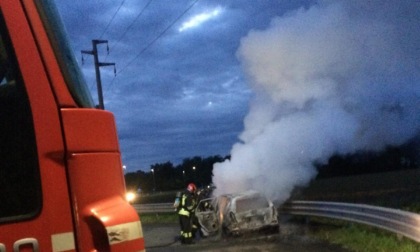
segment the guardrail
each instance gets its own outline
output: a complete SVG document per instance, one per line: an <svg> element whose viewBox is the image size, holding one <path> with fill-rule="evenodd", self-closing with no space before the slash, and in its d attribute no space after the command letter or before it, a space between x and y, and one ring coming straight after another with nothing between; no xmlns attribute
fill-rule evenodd
<svg viewBox="0 0 420 252"><path fill-rule="evenodd" d="M279 213L284 214L296 215L313 216L332 218L355 222L365 224L387 230L406 237L418 242L420 242L420 214L400 210L361 204L356 204L333 202L311 201L293 201L283 205L279 210ZM138 213L165 213L174 212L173 203L160 203L158 204L135 204L133 205Z"/></svg>
<svg viewBox="0 0 420 252"><path fill-rule="evenodd" d="M420 215L415 213L394 209L361 204L356 204L332 202L308 201L294 201L284 204L280 209L280 213L286 214L324 217L356 222L373 226L399 234L415 241L420 242Z"/></svg>
<svg viewBox="0 0 420 252"><path fill-rule="evenodd" d="M154 204L133 204L133 206L136 210L137 212L141 214L144 213L166 213L173 212L175 211L173 205L173 203L158 203Z"/></svg>

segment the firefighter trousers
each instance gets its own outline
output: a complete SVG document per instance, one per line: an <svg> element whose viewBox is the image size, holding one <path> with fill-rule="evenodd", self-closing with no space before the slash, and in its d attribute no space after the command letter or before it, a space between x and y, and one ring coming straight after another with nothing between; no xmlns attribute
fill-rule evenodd
<svg viewBox="0 0 420 252"><path fill-rule="evenodd" d="M181 243L184 244L190 244L193 242L192 233L192 222L190 216L183 215L179 215L179 218L181 230Z"/></svg>

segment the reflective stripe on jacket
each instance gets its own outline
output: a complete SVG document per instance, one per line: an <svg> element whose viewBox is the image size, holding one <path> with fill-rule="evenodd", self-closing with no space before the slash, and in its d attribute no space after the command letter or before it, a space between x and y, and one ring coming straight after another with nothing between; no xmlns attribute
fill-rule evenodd
<svg viewBox="0 0 420 252"><path fill-rule="evenodd" d="M180 209L178 212L179 215L190 216L191 212L193 212L194 208L194 201L193 197L190 192L187 192L182 195L182 197L180 203L181 208Z"/></svg>

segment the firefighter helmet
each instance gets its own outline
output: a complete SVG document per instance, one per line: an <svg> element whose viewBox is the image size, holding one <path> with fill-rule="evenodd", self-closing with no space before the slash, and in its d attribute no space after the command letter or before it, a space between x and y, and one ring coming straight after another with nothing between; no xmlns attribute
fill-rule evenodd
<svg viewBox="0 0 420 252"><path fill-rule="evenodd" d="M196 192L197 189L195 184L193 183L189 183L187 187L187 190L192 193Z"/></svg>

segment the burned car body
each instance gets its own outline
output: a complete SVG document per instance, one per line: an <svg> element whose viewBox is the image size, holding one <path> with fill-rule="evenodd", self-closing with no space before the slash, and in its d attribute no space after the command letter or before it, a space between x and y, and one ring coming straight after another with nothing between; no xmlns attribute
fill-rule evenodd
<svg viewBox="0 0 420 252"><path fill-rule="evenodd" d="M224 232L228 234L238 234L247 231L252 231L267 228L278 230L278 222L277 211L272 202L262 195L254 191L250 191L233 195L227 195L221 196L218 200L218 205L220 209L219 215L222 219L221 223Z"/></svg>
<svg viewBox="0 0 420 252"><path fill-rule="evenodd" d="M200 201L197 206L195 213L197 219L200 226L200 234L205 237L210 236L217 234L220 228L220 224L221 224L217 214L216 207L217 203L215 198L208 198Z"/></svg>
<svg viewBox="0 0 420 252"><path fill-rule="evenodd" d="M222 195L216 198L200 201L196 211L196 215L201 226L204 234L212 235L221 231L225 234L240 234L249 231L253 231L267 228L278 232L278 222L277 211L273 203L264 196L255 191L248 191L243 193ZM210 206L206 209L204 205Z"/></svg>

